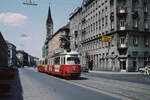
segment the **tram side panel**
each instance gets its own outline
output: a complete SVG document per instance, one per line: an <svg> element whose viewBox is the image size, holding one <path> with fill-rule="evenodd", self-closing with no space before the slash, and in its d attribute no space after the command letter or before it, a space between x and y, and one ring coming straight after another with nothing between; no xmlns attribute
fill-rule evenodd
<svg viewBox="0 0 150 100"><path fill-rule="evenodd" d="M81 70L80 65L65 65L61 66L63 67L63 76L66 77L80 77L81 71L80 72L80 68Z"/></svg>

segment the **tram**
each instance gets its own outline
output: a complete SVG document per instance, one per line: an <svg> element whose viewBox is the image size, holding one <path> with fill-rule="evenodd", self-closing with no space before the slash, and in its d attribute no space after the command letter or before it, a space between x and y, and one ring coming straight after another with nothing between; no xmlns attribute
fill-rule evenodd
<svg viewBox="0 0 150 100"><path fill-rule="evenodd" d="M46 57L48 58L44 60L40 60L40 62L37 67L37 69L40 73L41 72L47 73L53 75L61 76L68 79L73 78L73 77L76 78L80 77L81 71L80 60L80 56L78 52L72 51L70 52L65 52L56 54L50 57Z"/></svg>
<svg viewBox="0 0 150 100"><path fill-rule="evenodd" d="M40 59L37 64L37 68L38 72L45 72L45 60L44 59Z"/></svg>

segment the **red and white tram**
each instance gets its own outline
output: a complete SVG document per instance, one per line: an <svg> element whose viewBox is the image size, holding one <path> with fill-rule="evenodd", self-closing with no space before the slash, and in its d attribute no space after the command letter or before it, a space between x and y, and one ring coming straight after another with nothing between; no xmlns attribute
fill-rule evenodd
<svg viewBox="0 0 150 100"><path fill-rule="evenodd" d="M44 67L45 63L45 60L44 59L40 59L38 63L37 64L37 70L40 72L45 72L45 65Z"/></svg>
<svg viewBox="0 0 150 100"><path fill-rule="evenodd" d="M74 77L76 78L80 77L81 71L80 60L80 56L78 52L72 51L70 52L65 52L53 55L54 56L49 57L46 59L42 61L40 61L40 63L37 68L39 72L43 72L54 75L61 76L65 78L70 78Z"/></svg>

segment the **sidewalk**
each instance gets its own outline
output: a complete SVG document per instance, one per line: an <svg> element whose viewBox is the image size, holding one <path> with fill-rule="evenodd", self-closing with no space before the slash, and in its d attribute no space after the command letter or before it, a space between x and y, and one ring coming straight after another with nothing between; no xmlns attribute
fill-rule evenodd
<svg viewBox="0 0 150 100"><path fill-rule="evenodd" d="M86 77L88 79L84 80L71 80L74 82L82 85L96 89L100 91L103 91L108 93L115 94L119 96L123 96L124 97L129 99L124 99L122 100L128 100L130 99L135 100L150 100L150 91L149 93L150 89L150 85L148 84L137 83L125 81L123 81L111 79L100 77L89 76L88 73L84 75L82 75L82 77ZM119 78L122 73L122 72L104 72L90 71L90 73L100 73L98 74L103 73L108 75L106 76L112 76L110 75L115 74L117 73L117 75L120 73ZM128 75L128 71L127 74L123 74L123 76L126 75ZM133 76L131 75L127 77ZM134 72L133 74L135 75Z"/></svg>
<svg viewBox="0 0 150 100"><path fill-rule="evenodd" d="M89 73L93 73L102 74L143 74L139 72L124 72L126 71L117 72L105 71L89 71Z"/></svg>

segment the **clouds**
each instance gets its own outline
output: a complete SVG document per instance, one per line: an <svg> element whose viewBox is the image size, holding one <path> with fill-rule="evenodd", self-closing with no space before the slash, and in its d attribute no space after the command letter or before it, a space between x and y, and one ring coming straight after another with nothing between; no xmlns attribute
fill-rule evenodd
<svg viewBox="0 0 150 100"><path fill-rule="evenodd" d="M22 27L25 23L27 19L27 16L25 16L21 14L17 13L11 13L7 12L9 13L0 13L0 22L1 22L6 26L20 27Z"/></svg>
<svg viewBox="0 0 150 100"><path fill-rule="evenodd" d="M24 34L22 34L20 38L20 40L30 40L32 38L28 35Z"/></svg>

